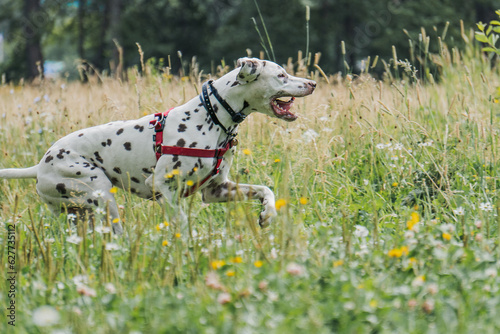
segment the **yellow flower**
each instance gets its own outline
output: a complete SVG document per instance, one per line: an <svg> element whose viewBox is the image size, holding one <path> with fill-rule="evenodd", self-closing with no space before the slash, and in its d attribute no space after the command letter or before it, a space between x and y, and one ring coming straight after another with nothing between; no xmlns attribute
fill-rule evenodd
<svg viewBox="0 0 500 334"><path fill-rule="evenodd" d="M170 225L169 224L167 221L166 221L163 222L163 223L165 227Z"/></svg>
<svg viewBox="0 0 500 334"><path fill-rule="evenodd" d="M193 170L195 173L198 169L198 167L194 167Z"/></svg>
<svg viewBox="0 0 500 334"><path fill-rule="evenodd" d="M173 178L173 174L171 173L167 173L167 175L166 173L164 177L167 178Z"/></svg>
<svg viewBox="0 0 500 334"><path fill-rule="evenodd" d="M344 260L341 259L333 262L333 266L336 267L340 266L344 264Z"/></svg>
<svg viewBox="0 0 500 334"><path fill-rule="evenodd" d="M371 300L369 304L370 307L372 308L376 308L378 304L376 300Z"/></svg>
<svg viewBox="0 0 500 334"><path fill-rule="evenodd" d="M305 205L308 203L308 199L304 197L301 197L299 200L300 204Z"/></svg>
<svg viewBox="0 0 500 334"><path fill-rule="evenodd" d="M234 270L230 270L226 272L226 276L231 277L235 276L235 272Z"/></svg>
<svg viewBox="0 0 500 334"><path fill-rule="evenodd" d="M273 161L276 163L278 163L282 161L278 158Z"/></svg>
<svg viewBox="0 0 500 334"><path fill-rule="evenodd" d="M117 193L117 187L113 187L108 191L113 194Z"/></svg>
<svg viewBox="0 0 500 334"><path fill-rule="evenodd" d="M413 212L412 211L411 216L410 220L407 223L407 228L410 230L412 230L415 225L420 221L420 217L418 213L417 212Z"/></svg>
<svg viewBox="0 0 500 334"><path fill-rule="evenodd" d="M193 186L194 185L194 181L190 180L189 179L186 183L187 186Z"/></svg>
<svg viewBox="0 0 500 334"><path fill-rule="evenodd" d="M417 259L415 257L411 257L409 260L409 261L412 265L417 264Z"/></svg>
<svg viewBox="0 0 500 334"><path fill-rule="evenodd" d="M390 257L391 257L395 258L394 257L398 258L402 256L403 255L403 251L400 248L396 248L391 250L386 254Z"/></svg>
<svg viewBox="0 0 500 334"><path fill-rule="evenodd" d="M211 265L214 270L216 270L221 268L226 264L224 260L215 260L217 261L213 261L212 260Z"/></svg>
<svg viewBox="0 0 500 334"><path fill-rule="evenodd" d="M451 239L451 235L448 233L444 232L443 234L442 232L442 238L448 241L452 240Z"/></svg>
<svg viewBox="0 0 500 334"><path fill-rule="evenodd" d="M162 242L162 246L167 246L169 244L167 240L165 240Z"/></svg>
<svg viewBox="0 0 500 334"><path fill-rule="evenodd" d="M157 224L156 226L156 230L159 231L161 230L161 228L160 224Z"/></svg>
<svg viewBox="0 0 500 334"><path fill-rule="evenodd" d="M251 153L252 153L250 149L243 149L243 154L247 155L251 155Z"/></svg>
<svg viewBox="0 0 500 334"><path fill-rule="evenodd" d="M239 257L235 257L231 259L231 262L234 263L242 263L243 261L243 259L242 258L238 256Z"/></svg>
<svg viewBox="0 0 500 334"><path fill-rule="evenodd" d="M396 182L392 183L393 188L394 187L397 187L399 185L397 184L399 183Z"/></svg>
<svg viewBox="0 0 500 334"><path fill-rule="evenodd" d="M258 268L262 267L263 263L262 261L258 260L254 262L254 266Z"/></svg>
<svg viewBox="0 0 500 334"><path fill-rule="evenodd" d="M175 236L176 238L180 238L181 236L181 234L180 233L176 233Z"/></svg>
<svg viewBox="0 0 500 334"><path fill-rule="evenodd" d="M287 204L287 201L284 199L278 199L275 204L276 209L279 210Z"/></svg>
<svg viewBox="0 0 500 334"><path fill-rule="evenodd" d="M409 254L409 250L408 246L403 246L399 249L401 249L402 254L406 256L407 255Z"/></svg>
<svg viewBox="0 0 500 334"><path fill-rule="evenodd" d="M121 220L118 218L116 218L112 220L113 223L117 223Z"/></svg>
<svg viewBox="0 0 500 334"><path fill-rule="evenodd" d="M181 172L177 169L174 169L172 172L173 175L179 175L180 173Z"/></svg>

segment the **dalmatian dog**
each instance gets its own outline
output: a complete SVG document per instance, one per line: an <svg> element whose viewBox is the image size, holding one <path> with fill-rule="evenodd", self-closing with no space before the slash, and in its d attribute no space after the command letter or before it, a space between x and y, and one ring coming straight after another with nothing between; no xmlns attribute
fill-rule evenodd
<svg viewBox="0 0 500 334"><path fill-rule="evenodd" d="M77 131L58 140L45 154L37 165L27 168L0 170L0 178L37 178L36 192L54 213L64 212L82 215L92 215L96 208L105 205L108 210L114 233L122 234L119 212L113 193L109 191L115 186L147 199L154 199L175 209L180 198L201 190L203 201L207 203L254 199L260 200L263 206L259 221L262 227L267 226L276 214L274 194L267 186L240 184L228 180L228 174L233 158L235 139L239 124L252 112L258 112L287 121L294 121L297 117L291 110L295 97L303 97L312 93L317 85L314 81L289 75L282 67L273 62L251 58L240 58L237 63L237 68L218 79L204 84L201 94L185 104L174 108L165 113L146 116L136 120L117 121ZM179 216L183 216L182 212L176 212Z"/></svg>

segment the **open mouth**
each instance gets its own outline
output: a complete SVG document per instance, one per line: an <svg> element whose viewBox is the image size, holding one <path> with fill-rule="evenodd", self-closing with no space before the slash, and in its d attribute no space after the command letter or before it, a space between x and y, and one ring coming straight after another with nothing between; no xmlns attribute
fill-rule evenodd
<svg viewBox="0 0 500 334"><path fill-rule="evenodd" d="M287 121L293 121L298 118L297 117L296 115L291 112L290 111L291 108L295 99L295 97L281 97L277 98L273 98L271 101L271 106L274 113L277 118L283 119Z"/></svg>

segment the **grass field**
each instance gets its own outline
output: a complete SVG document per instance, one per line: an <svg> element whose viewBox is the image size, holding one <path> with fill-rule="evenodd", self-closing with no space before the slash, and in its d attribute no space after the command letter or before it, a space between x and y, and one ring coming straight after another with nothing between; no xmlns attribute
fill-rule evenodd
<svg viewBox="0 0 500 334"><path fill-rule="evenodd" d="M13 314L8 308L15 301L15 328L8 324L13 318L2 317L0 332L37 333L330 333L498 333L500 329L500 307L499 160L498 153L500 72L472 47L461 54L444 50L432 60L439 64L440 83L417 83L401 71L392 71L392 77L379 82L367 74L357 77L329 76L329 83L314 70L308 74L319 82L314 95L295 101L299 119L291 124L254 113L240 126L239 144L231 175L240 182L267 185L275 191L279 216L268 229L259 229L257 222L260 204L250 202L203 205L199 193L181 202L191 221L189 230L179 231L158 205L119 190L117 194L126 233L117 239L101 228L91 231L85 225L72 226L65 216L54 217L37 197L34 180L0 180L0 268L0 291L2 314ZM30 86L0 85L0 168L36 165L53 141L73 131L113 120L136 118L182 104L199 93L200 79L196 75L180 78L156 74L141 76L130 70L127 83L105 77L100 85L92 77L90 84L51 82ZM13 223L16 227L15 235L8 232Z"/></svg>

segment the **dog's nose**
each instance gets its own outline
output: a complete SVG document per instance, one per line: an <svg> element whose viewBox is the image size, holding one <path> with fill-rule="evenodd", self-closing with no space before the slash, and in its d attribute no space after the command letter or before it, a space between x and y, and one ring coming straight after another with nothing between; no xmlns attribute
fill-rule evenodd
<svg viewBox="0 0 500 334"><path fill-rule="evenodd" d="M308 85L314 89L315 87L316 89L316 85L317 85L315 81L310 80L308 83Z"/></svg>

